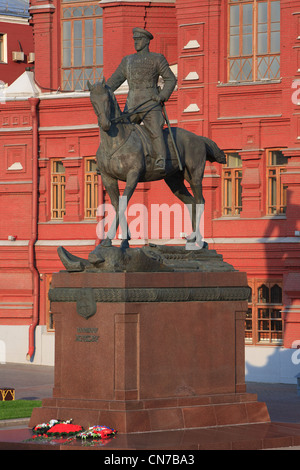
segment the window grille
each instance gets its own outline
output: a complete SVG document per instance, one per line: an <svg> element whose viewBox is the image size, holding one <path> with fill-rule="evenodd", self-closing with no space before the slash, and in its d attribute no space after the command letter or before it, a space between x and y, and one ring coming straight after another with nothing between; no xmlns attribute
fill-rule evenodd
<svg viewBox="0 0 300 470"><path fill-rule="evenodd" d="M85 189L85 218L96 218L97 209L98 205L98 185L97 166L95 158L86 158L85 163L85 181L84 185Z"/></svg>
<svg viewBox="0 0 300 470"><path fill-rule="evenodd" d="M229 82L240 82L280 79L280 0L267 0L263 1L259 0L229 0L229 8L228 23L229 27L228 38L228 78Z"/></svg>
<svg viewBox="0 0 300 470"><path fill-rule="evenodd" d="M95 82L101 80L103 73L103 32L102 9L97 2L77 2L73 0L72 2L63 1L61 18L62 28L62 87L64 91L81 90L87 90L87 81Z"/></svg>
<svg viewBox="0 0 300 470"><path fill-rule="evenodd" d="M252 279L248 281L251 289L251 295L248 301L248 311L246 315L245 328L245 344L270 345L281 345L283 342L283 323L281 313L282 307L282 282L277 280L271 281L263 281L256 279Z"/></svg>
<svg viewBox="0 0 300 470"><path fill-rule="evenodd" d="M7 63L7 34L0 33L0 63Z"/></svg>
<svg viewBox="0 0 300 470"><path fill-rule="evenodd" d="M51 164L51 219L63 219L65 212L65 169L61 160L53 160Z"/></svg>
<svg viewBox="0 0 300 470"><path fill-rule="evenodd" d="M267 153L267 214L272 215L276 215L285 214L287 201L286 202L287 190L287 186L283 184L281 176L286 171L287 159L283 154L281 150L276 149L274 150L268 150Z"/></svg>
<svg viewBox="0 0 300 470"><path fill-rule="evenodd" d="M240 214L242 207L242 190L241 186L242 172L242 161L240 155L236 152L226 152L226 163L223 167L222 173L223 193L223 198L222 211L223 215L233 216L237 216Z"/></svg>

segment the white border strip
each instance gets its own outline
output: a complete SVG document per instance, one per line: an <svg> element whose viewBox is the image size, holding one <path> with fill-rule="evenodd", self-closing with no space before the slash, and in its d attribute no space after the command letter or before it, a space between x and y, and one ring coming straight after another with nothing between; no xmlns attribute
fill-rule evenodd
<svg viewBox="0 0 300 470"><path fill-rule="evenodd" d="M233 245L238 244L285 244L290 243L295 244L300 243L300 237L270 237L256 238L206 238L205 241L209 244L229 244ZM38 246L79 246L94 246L96 239L90 240L38 240L35 245ZM139 239L137 240L131 240L130 244L133 246L143 246L146 244L151 243L159 245L185 245L185 239L161 240L151 240ZM5 240L0 240L0 246L27 246L30 242L27 240L17 240L13 241ZM113 244L119 245L122 240L113 240Z"/></svg>
<svg viewBox="0 0 300 470"><path fill-rule="evenodd" d="M265 237L259 238L217 238L205 239L206 243L221 244L268 244L273 243L271 244L282 243L300 243L300 237L268 237L270 238Z"/></svg>

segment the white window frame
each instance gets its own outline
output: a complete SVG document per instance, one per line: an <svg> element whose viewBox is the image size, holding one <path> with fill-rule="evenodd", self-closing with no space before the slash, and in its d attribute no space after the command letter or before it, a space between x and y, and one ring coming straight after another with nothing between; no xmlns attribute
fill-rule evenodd
<svg viewBox="0 0 300 470"><path fill-rule="evenodd" d="M2 50L1 51L1 55L3 58L4 59L0 61L0 64L7 64L8 62L7 45L7 33L1 33L0 31L0 35L2 38L1 44L0 46Z"/></svg>

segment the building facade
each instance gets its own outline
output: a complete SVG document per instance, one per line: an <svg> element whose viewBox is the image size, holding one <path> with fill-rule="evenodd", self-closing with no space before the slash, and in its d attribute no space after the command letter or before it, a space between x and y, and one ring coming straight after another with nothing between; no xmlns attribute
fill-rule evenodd
<svg viewBox="0 0 300 470"><path fill-rule="evenodd" d="M63 269L56 251L61 244L74 254L85 257L98 242L97 229L110 202L96 169L95 156L99 143L99 128L89 98L86 81L94 82L112 74L124 55L133 53L132 28L138 26L150 30L155 37L150 45L152 51L163 53L177 76L177 86L166 106L171 124L213 139L227 153L227 165L207 162L203 183L205 201L204 236L210 248L215 249L238 270L246 271L252 292L245 328L246 358L246 379L252 380L296 383L298 371L297 345L300 341L300 113L300 10L298 0L178 0L126 1L32 0L30 6L35 58L34 70L24 72L5 92L5 103L1 105L0 160L0 202L2 217L0 232L0 358L9 362L23 362L30 360L36 363L53 364L54 327L47 295L53 272ZM137 231L130 244L136 246L149 242L184 244L184 226L178 223L178 202L163 182L139 184L128 209L129 222ZM164 203L169 210L169 233L157 221L151 211ZM141 205L147 209L148 230L142 229L136 211ZM122 109L125 105L127 89L126 82L115 93Z"/></svg>

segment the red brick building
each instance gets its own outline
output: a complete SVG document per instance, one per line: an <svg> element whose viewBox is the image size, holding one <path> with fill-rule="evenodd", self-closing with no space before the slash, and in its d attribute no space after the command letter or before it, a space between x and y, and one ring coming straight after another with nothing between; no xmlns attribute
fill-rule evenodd
<svg viewBox="0 0 300 470"><path fill-rule="evenodd" d="M29 24L29 0L2 0L0 3L0 77L1 83L9 85L23 73L26 67L30 67L34 62L34 53L32 29Z"/></svg>
<svg viewBox="0 0 300 470"><path fill-rule="evenodd" d="M96 173L94 158L99 144L99 132L87 89L87 80L94 82L104 76L108 78L126 54L133 53L132 28L138 26L148 29L154 36L150 49L165 54L178 79L177 88L166 105L171 123L212 139L228 154L227 165L207 163L204 180L205 213L204 236L210 247L223 254L224 260L247 273L252 292L245 331L246 351L246 379L295 383L298 372L296 343L300 338L300 205L300 13L299 2L294 0L176 0L128 1L31 0L30 12L34 39L35 64L34 72L24 72L16 87L14 83L7 90L0 114L1 125L0 140L0 202L2 218L0 232L0 344L7 361L22 362L29 359L37 363L52 364L54 336L47 294L52 273L62 268L56 250L61 244L74 254L85 257L98 242L96 232L96 210L98 205L110 202ZM170 208L177 201L163 182L139 184L131 204L142 203L149 208L154 204L168 203ZM126 82L116 93L121 107L126 103ZM185 243L179 230L171 229L171 243ZM139 239L132 239L132 245L138 245L151 240L151 232ZM161 232L160 242L168 242Z"/></svg>

